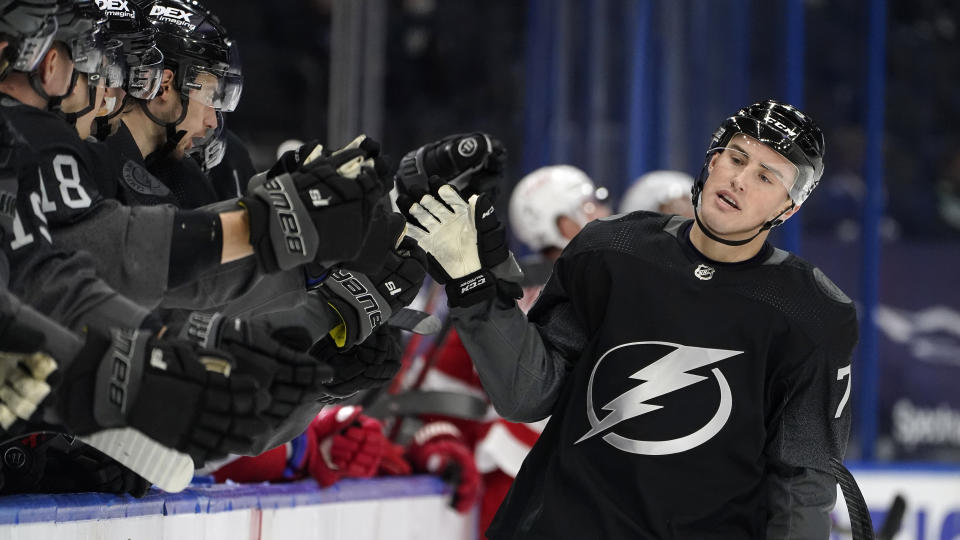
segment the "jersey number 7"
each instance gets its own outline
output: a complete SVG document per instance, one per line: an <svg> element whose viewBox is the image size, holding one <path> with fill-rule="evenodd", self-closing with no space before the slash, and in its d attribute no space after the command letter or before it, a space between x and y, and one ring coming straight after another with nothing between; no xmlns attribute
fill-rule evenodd
<svg viewBox="0 0 960 540"><path fill-rule="evenodd" d="M835 414L835 418L840 418L843 410L849 399L851 388L851 365L846 366L838 369L837 378L838 381L843 380L845 377L847 381L845 391L841 399Z"/></svg>

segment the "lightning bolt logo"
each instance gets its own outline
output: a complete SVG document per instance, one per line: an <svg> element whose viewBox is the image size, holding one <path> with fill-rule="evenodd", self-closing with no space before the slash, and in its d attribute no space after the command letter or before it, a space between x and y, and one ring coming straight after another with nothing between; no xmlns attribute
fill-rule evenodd
<svg viewBox="0 0 960 540"><path fill-rule="evenodd" d="M593 368L588 385L587 400L587 411L591 429L574 444L579 444L624 421L659 410L663 406L650 403L653 399L709 379L689 372L744 353L739 351L695 347L665 342L634 342L617 346L604 353ZM600 421L593 408L593 384L598 367L610 354L623 348L644 345L661 345L674 347L674 350L629 377L643 382L607 403L602 409L610 412ZM610 432L602 438L615 447L628 452L649 455L660 455L677 453L691 449L702 444L717 434L727 421L732 410L732 396L729 385L719 369L713 367L711 371L720 389L720 403L712 419L704 426L690 435L666 441L641 441L627 438Z"/></svg>

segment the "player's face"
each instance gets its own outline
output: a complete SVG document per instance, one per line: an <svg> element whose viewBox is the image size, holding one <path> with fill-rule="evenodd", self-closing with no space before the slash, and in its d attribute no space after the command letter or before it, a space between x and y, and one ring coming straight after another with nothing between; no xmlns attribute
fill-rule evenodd
<svg viewBox="0 0 960 540"><path fill-rule="evenodd" d="M86 108L90 105L90 96L89 94L90 82L87 75L81 74L78 78L71 95L64 99L62 103L62 110L67 113L71 113L78 112ZM93 83L96 84L93 108L85 114L77 119L75 127L80 137L85 139L90 136L92 124L98 110L103 101L105 90L102 84Z"/></svg>
<svg viewBox="0 0 960 540"><path fill-rule="evenodd" d="M41 65L38 69L41 71L44 91L51 96L63 96L69 90L73 72L74 65L66 46L61 42L55 42L54 46L48 52Z"/></svg>
<svg viewBox="0 0 960 540"><path fill-rule="evenodd" d="M187 132L178 145L178 157L182 157L193 146L194 138L202 138L208 129L216 128L217 122L215 109L208 105L209 101L203 93L212 91L211 89L216 88L216 78L212 75L202 72L198 77L196 82L200 85L201 90L191 90L187 115L178 128ZM192 95L196 93L202 95Z"/></svg>
<svg viewBox="0 0 960 540"><path fill-rule="evenodd" d="M791 205L787 189L797 178L798 170L791 162L769 147L746 135L738 134L732 138L724 150L714 154L709 161L709 175L705 183L699 206L700 218L714 233L731 241L749 237L756 233L764 223L774 218ZM797 209L791 209L778 218L785 219Z"/></svg>

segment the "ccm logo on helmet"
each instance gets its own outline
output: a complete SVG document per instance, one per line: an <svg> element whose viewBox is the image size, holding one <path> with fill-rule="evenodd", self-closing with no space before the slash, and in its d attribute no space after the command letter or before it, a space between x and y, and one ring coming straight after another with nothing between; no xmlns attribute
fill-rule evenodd
<svg viewBox="0 0 960 540"><path fill-rule="evenodd" d="M279 221L280 229L284 236L288 251L295 254L306 255L306 251L300 226L289 196L282 184L274 177L262 184L265 189Z"/></svg>
<svg viewBox="0 0 960 540"><path fill-rule="evenodd" d="M376 300L369 292L363 284L348 272L339 268L331 274L331 277L355 297L358 303L364 310L368 314L370 322L373 327L379 326L382 321L382 312Z"/></svg>
<svg viewBox="0 0 960 540"><path fill-rule="evenodd" d="M191 21L189 13L177 8L156 5L151 9L150 16L153 17L157 17L166 18L183 21L189 24Z"/></svg>

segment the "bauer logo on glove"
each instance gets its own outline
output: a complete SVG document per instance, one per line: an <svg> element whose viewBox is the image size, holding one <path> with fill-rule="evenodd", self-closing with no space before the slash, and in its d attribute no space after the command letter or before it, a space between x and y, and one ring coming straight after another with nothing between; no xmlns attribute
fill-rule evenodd
<svg viewBox="0 0 960 540"><path fill-rule="evenodd" d="M263 186L273 204L280 228L284 235L287 249L290 253L302 255L306 253L301 227L293 208L291 200L282 183L276 178L271 178L265 182ZM313 203L316 207L316 199Z"/></svg>
<svg viewBox="0 0 960 540"><path fill-rule="evenodd" d="M330 278L332 279L355 298L356 303L367 315L371 325L374 329L383 322L383 314L382 309L376 299L370 291L374 289L373 285L366 276L359 275L356 277L346 270L342 269L338 269L331 273ZM369 283L369 288L361 282L361 278Z"/></svg>

